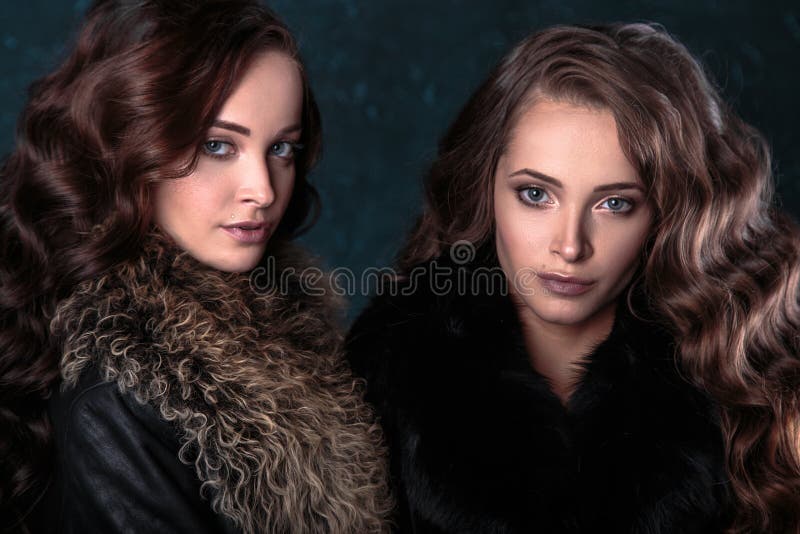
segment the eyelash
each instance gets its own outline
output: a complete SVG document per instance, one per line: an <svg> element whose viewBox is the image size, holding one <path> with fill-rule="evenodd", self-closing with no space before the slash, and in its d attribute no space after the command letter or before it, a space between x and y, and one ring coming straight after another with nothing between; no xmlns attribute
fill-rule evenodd
<svg viewBox="0 0 800 534"><path fill-rule="evenodd" d="M525 199L522 197L528 197L524 192L531 190L539 190L549 195L545 189L537 186L524 186L517 189L517 198L526 206L533 207L539 209L544 209L542 205L544 202L534 202L529 198ZM614 209L607 210L615 216L626 215L632 212L636 205L635 201L624 197L617 196L606 199L604 202L611 200L621 200L628 203L629 208L625 210L612 210Z"/></svg>
<svg viewBox="0 0 800 534"><path fill-rule="evenodd" d="M286 159L293 159L296 154L305 147L302 144L289 141L279 141L270 145L270 152L278 157ZM288 155L282 156L274 153L272 150L276 145L284 145L288 146L291 151Z"/></svg>
<svg viewBox="0 0 800 534"><path fill-rule="evenodd" d="M203 154L214 159L225 160L231 158L235 153L236 148L233 142L217 139L209 139L203 143L202 148ZM285 160L293 160L297 153L305 147L302 144L289 141L277 141L270 146L269 150L270 154ZM221 145L226 145L232 148L234 152L227 154L216 154L210 151L208 145L212 143L217 143ZM284 145L290 148L290 153L285 155L280 155L274 152L273 148L280 145Z"/></svg>

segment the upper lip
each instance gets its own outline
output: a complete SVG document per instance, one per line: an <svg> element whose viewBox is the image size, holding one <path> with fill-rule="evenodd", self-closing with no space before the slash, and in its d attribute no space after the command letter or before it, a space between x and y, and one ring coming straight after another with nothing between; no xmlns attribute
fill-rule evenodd
<svg viewBox="0 0 800 534"><path fill-rule="evenodd" d="M254 229L259 228L263 228L268 226L268 223L263 221L246 220L224 225L223 227L227 228L238 227L246 227Z"/></svg>
<svg viewBox="0 0 800 534"><path fill-rule="evenodd" d="M553 272L539 272L538 276L545 279L555 280L560 282L573 283L587 285L595 282L592 280L575 277Z"/></svg>

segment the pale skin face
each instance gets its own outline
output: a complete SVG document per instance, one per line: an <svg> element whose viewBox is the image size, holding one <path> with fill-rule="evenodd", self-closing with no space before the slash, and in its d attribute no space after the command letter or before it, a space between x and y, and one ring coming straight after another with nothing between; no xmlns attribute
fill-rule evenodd
<svg viewBox="0 0 800 534"><path fill-rule="evenodd" d="M643 184L620 147L615 119L609 111L538 98L522 115L512 131L508 148L498 164L495 177L494 202L497 253L501 266L510 281L527 279L516 273L555 273L592 280L591 288L579 295L561 295L547 290L538 275L530 276L522 289L510 285L512 297L517 304L533 366L551 380L555 392L564 399L571 389L572 365L609 334L612 326L617 302L635 273L644 243L652 223L652 209L646 204Z"/></svg>
<svg viewBox="0 0 800 534"><path fill-rule="evenodd" d="M267 242L285 212L293 190L295 178L295 149L301 135L302 83L297 64L286 55L278 52L266 52L256 57L238 85L224 104L201 149L196 169L188 176L158 184L154 193L154 221L185 250L199 261L211 267L228 272L242 272L255 268L265 251ZM247 229L255 224L262 224L263 231L244 233L234 227L240 223ZM239 239L236 235L249 235L249 239Z"/></svg>

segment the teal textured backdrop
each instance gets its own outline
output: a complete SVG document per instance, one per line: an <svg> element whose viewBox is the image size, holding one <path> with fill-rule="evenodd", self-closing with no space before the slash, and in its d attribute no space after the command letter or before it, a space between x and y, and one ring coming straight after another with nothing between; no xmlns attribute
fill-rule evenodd
<svg viewBox="0 0 800 534"><path fill-rule="evenodd" d="M312 177L322 196L324 208L319 224L302 240L321 256L328 267L343 266L360 273L365 267L388 265L419 210L421 177L434 156L437 140L471 92L510 46L529 32L551 24L614 21L653 21L661 23L700 57L740 114L766 134L773 147L779 194L785 209L800 220L800 160L795 144L800 88L800 7L796 2L694 0L686 2L650 0L645 2L478 0L403 1L399 0L278 0L267 3L286 21L298 37L324 119L324 158ZM89 2L32 0L22 3L0 0L0 154L13 148L14 125L30 82L48 71L64 54ZM353 297L353 313L365 301L361 295Z"/></svg>

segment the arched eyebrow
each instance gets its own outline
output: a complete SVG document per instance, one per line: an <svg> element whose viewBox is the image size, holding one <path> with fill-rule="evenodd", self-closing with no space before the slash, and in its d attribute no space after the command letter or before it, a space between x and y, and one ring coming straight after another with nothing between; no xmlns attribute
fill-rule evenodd
<svg viewBox="0 0 800 534"><path fill-rule="evenodd" d="M558 180L541 172L527 168L522 169L518 170L509 175L509 178L521 175L527 175L549 183L563 190L563 184ZM594 192L602 192L623 189L636 189L644 193L644 189L639 183L633 182L616 182L597 186L594 190Z"/></svg>
<svg viewBox="0 0 800 534"><path fill-rule="evenodd" d="M212 125L213 126L232 131L236 132L249 137L251 134L251 130L248 128L239 124L232 122L220 120L215 120Z"/></svg>
<svg viewBox="0 0 800 534"><path fill-rule="evenodd" d="M213 121L212 126L236 132L248 137L251 135L251 130L244 126L234 122L219 120L220 119ZM301 130L302 126L299 124L294 124L280 131L277 135L281 136Z"/></svg>

